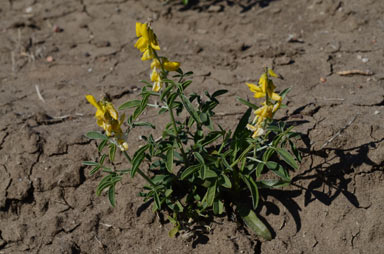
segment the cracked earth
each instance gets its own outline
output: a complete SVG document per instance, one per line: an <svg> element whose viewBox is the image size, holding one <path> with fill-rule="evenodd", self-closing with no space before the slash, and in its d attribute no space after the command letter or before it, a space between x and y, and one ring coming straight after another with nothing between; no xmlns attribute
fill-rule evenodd
<svg viewBox="0 0 384 254"><path fill-rule="evenodd" d="M177 1L91 0L2 0L0 6L0 253L336 253L383 253L384 225L384 127L384 2L380 0L276 0L192 1L186 8ZM300 169L295 172L292 185L284 189L261 191L262 201L257 213L267 222L275 238L268 243L249 232L230 216L219 218L209 224L210 231L198 236L172 239L168 237L169 223L161 224L160 219L144 206L137 194L144 183L139 179L124 179L117 187L117 207L112 209L105 195L96 197L95 190L102 174L89 175L89 168L82 166L81 161L98 159L96 144L84 137L84 133L97 129L94 118L94 109L86 102L84 94L92 94L100 98L107 92L116 106L137 96L141 79L149 79L149 65L140 61L139 52L133 47L136 37L134 29L136 21L145 22L150 17L164 53L170 58L181 62L184 71L195 71L191 91L199 93L221 89L229 90L219 107L216 118L224 127L233 128L245 109L235 97L251 97L244 82L255 82L265 66L273 67L284 79L275 81L278 89L293 88L286 100L287 107L276 116L295 125L295 129L303 134L303 142L299 143L304 159ZM162 125L167 123L152 110L142 117ZM139 132L128 138L132 150L140 145ZM120 157L115 166L125 167Z"/></svg>

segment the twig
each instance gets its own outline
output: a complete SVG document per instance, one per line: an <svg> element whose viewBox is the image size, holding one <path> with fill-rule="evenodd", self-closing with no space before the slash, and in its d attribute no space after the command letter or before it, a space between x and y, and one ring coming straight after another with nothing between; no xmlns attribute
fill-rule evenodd
<svg viewBox="0 0 384 254"><path fill-rule="evenodd" d="M360 75L367 76L371 76L375 74L373 72L368 70L364 71L360 70L347 70L345 71L341 71L337 72L338 75L343 76Z"/></svg>
<svg viewBox="0 0 384 254"><path fill-rule="evenodd" d="M359 114L356 115L342 128L334 135L327 141L321 146L320 150L322 149L330 143L337 137L347 128L354 122Z"/></svg>
<svg viewBox="0 0 384 254"><path fill-rule="evenodd" d="M329 101L334 100L339 101L343 101L346 99L342 98L329 98L323 97L323 100Z"/></svg>
<svg viewBox="0 0 384 254"><path fill-rule="evenodd" d="M39 87L38 85L35 85L36 91L39 98L44 104L45 102L45 101L40 92Z"/></svg>

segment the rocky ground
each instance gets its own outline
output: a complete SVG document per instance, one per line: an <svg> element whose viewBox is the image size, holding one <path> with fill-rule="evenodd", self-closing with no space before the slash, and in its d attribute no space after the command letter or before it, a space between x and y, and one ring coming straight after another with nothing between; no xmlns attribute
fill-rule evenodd
<svg viewBox="0 0 384 254"><path fill-rule="evenodd" d="M384 209L384 127L384 2L380 0L276 0L190 1L190 5L184 6L178 1L88 0L1 0L0 6L0 253L335 253L383 253L384 221L382 214ZM150 17L165 54L180 63L185 71L195 71L190 91L198 92L228 89L219 108L217 120L229 128L233 128L245 108L236 101L236 96L251 97L244 82L255 82L265 66L273 67L285 79L276 81L277 89L293 88L286 101L288 106L276 116L297 124L296 129L306 137L301 144L304 160L289 189L262 191L263 202L258 212L273 229L274 240L263 241L230 218L219 218L209 224L211 231L188 239L181 236L173 240L167 236L172 224L161 225L150 209L144 209L142 199L136 195L143 185L142 179L126 177L117 187L117 206L112 209L105 194L98 198L94 193L102 174L89 175L89 168L82 166L81 161L97 159L98 155L95 142L83 137L87 131L98 130L94 117L94 109L86 102L84 94L92 94L98 98L108 92L116 106L137 96L141 85L139 79L148 79L149 71L148 63L141 63L139 52L133 46L136 40L135 21L144 22ZM148 111L144 117L161 123L167 120L157 117L155 112ZM140 145L138 133L129 139L132 150Z"/></svg>

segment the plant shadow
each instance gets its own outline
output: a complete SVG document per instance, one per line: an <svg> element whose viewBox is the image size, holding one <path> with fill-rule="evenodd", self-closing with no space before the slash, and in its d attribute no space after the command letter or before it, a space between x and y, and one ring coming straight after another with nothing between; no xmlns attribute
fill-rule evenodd
<svg viewBox="0 0 384 254"><path fill-rule="evenodd" d="M236 1L228 0L211 0L207 1L193 0L189 0L187 4L182 6L179 10L180 11L194 10L200 12L206 11L208 10L209 12L211 6L216 6L215 10L216 12L224 10L225 6L231 7L236 5L240 7L241 9L240 13L244 13L249 11L255 6L259 6L260 8L264 8L269 6L271 2L277 1L279 0L240 0ZM181 3L176 3L179 4Z"/></svg>

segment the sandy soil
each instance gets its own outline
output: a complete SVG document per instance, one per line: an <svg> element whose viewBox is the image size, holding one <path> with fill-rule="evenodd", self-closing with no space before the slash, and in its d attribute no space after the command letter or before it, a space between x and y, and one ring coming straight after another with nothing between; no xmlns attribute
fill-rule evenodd
<svg viewBox="0 0 384 254"><path fill-rule="evenodd" d="M183 7L177 0L164 5L161 1L95 0L1 0L0 8L0 253L379 253L383 253L384 225L384 142L383 114L384 109L384 0L275 0L193 1L189 7ZM189 91L199 92L229 89L219 108L220 116L216 119L228 128L233 128L244 109L236 100L236 96L249 97L245 81L256 81L265 66L271 66L285 78L276 82L278 89L293 87L287 99L288 108L281 111L278 116L296 124L296 130L304 134L305 139L301 144L304 160L289 189L262 191L263 201L258 212L273 231L274 240L266 242L249 232L232 218L225 216L209 223L211 231L186 239L181 236L175 239L168 238L169 223L161 225L158 219L137 195L143 182L140 178L126 179L117 187L117 207L112 209L106 196L96 197L95 190L101 174L90 177L89 169L81 165L81 161L97 159L96 144L83 136L87 131L98 130L93 117L94 109L86 102L84 95L89 93L99 97L108 92L116 105L138 96L139 79L148 79L149 66L139 60L139 52L133 47L136 37L134 29L136 21L144 22L151 17L165 56L181 62L185 71L194 70L194 80ZM156 116L155 112L148 111L144 117L162 124L167 120ZM137 133L129 138L132 149L141 144ZM341 76L340 71L360 70L364 75Z"/></svg>

